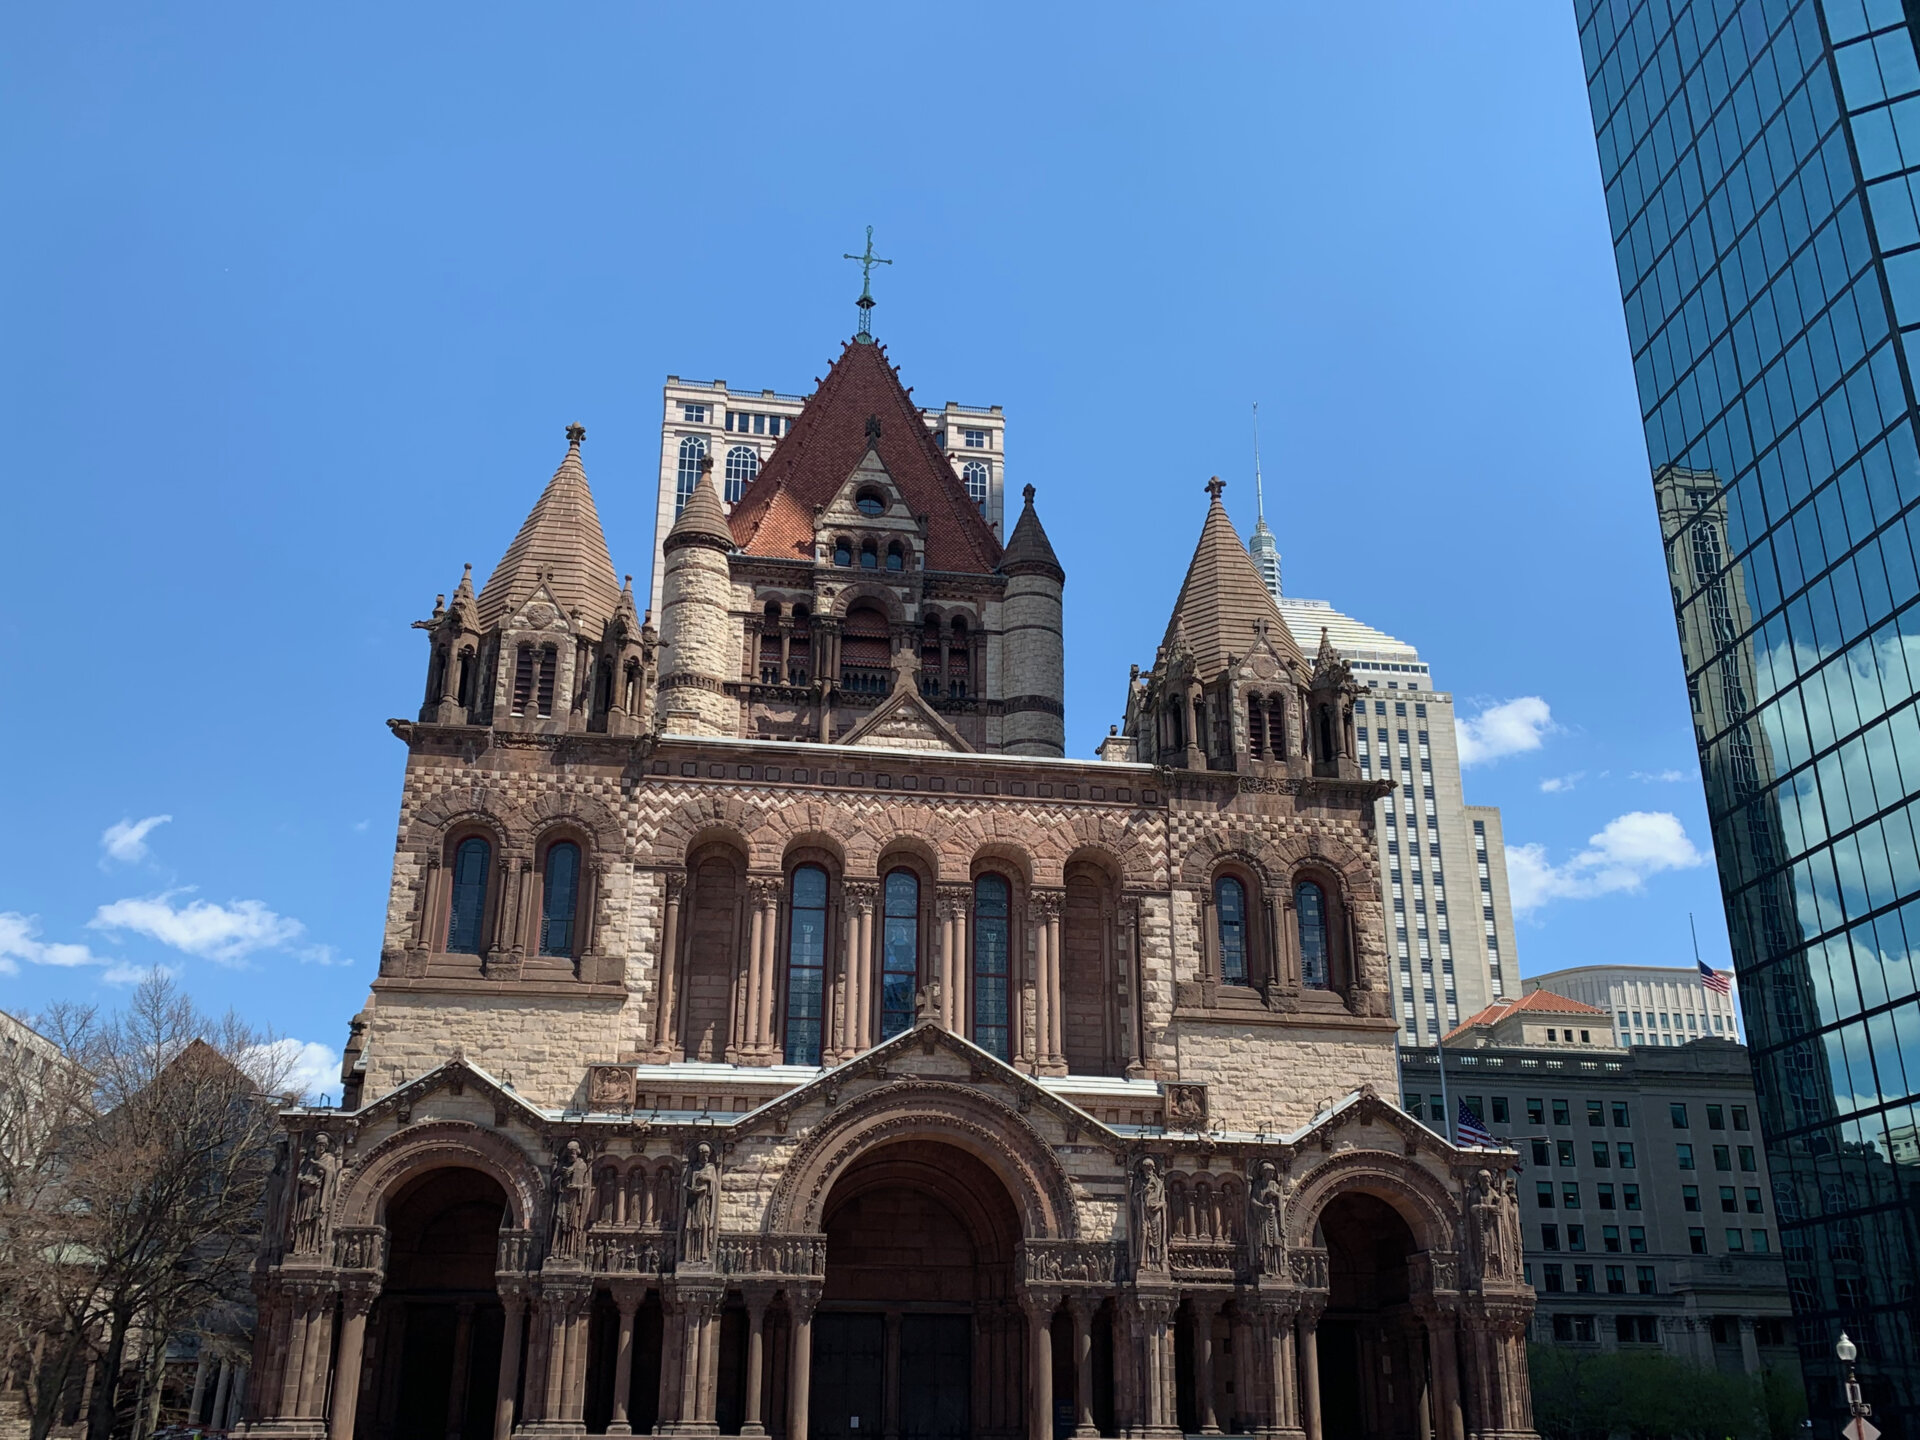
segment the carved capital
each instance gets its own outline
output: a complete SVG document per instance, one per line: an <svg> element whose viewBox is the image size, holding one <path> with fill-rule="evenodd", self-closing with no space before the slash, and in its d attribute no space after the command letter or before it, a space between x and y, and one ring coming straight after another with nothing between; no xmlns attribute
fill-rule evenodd
<svg viewBox="0 0 1920 1440"><path fill-rule="evenodd" d="M1064 890L1034 888L1029 890L1027 901L1029 913L1036 922L1050 922L1058 919L1064 906Z"/></svg>
<svg viewBox="0 0 1920 1440"><path fill-rule="evenodd" d="M779 875L753 875L748 878L747 884L750 897L755 905L764 908L770 908L778 904L785 887L784 877Z"/></svg>
<svg viewBox="0 0 1920 1440"><path fill-rule="evenodd" d="M843 882L842 889L846 904L850 911L859 914L870 914L878 902L879 888L877 881L859 880L848 880Z"/></svg>
<svg viewBox="0 0 1920 1440"><path fill-rule="evenodd" d="M677 901L682 898L687 884L687 876L685 871L676 869L665 872L665 894L668 901Z"/></svg>

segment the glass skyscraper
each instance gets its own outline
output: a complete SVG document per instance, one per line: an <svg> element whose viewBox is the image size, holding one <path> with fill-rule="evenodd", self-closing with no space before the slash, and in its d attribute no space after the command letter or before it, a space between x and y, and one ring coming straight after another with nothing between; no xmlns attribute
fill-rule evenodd
<svg viewBox="0 0 1920 1440"><path fill-rule="evenodd" d="M1920 705L1920 474L1911 352L1920 321L1920 67L1900 0L1575 0L1597 145L1722 885L1752 1053L1803 1360L1816 1417L1843 1415L1833 1346L1843 1328L1859 1343L1861 1377L1883 1432L1920 1437L1920 1357L1916 1357L1916 1205L1920 1203ZM1723 1253L1711 1243L1701 1266L1776 1263L1769 1257Z"/></svg>

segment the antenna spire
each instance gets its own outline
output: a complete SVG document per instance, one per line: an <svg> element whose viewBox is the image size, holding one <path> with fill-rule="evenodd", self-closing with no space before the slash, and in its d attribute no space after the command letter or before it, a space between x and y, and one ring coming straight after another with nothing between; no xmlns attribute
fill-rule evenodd
<svg viewBox="0 0 1920 1440"><path fill-rule="evenodd" d="M1258 401L1252 404L1255 471L1257 506L1257 520L1264 522L1264 506L1263 483L1261 470L1258 416Z"/></svg>

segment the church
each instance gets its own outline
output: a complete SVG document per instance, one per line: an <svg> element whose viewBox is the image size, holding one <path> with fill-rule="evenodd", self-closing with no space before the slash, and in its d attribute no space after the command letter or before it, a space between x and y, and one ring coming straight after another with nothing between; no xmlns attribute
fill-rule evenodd
<svg viewBox="0 0 1920 1440"><path fill-rule="evenodd" d="M407 755L379 973L349 1033L341 1107L292 1109L257 1282L260 1319L245 1433L350 1440L506 1440L510 1435L738 1435L810 1440L1216 1435L1433 1440L1532 1436L1525 1339L1534 1296L1523 1276L1512 1152L1457 1149L1400 1110L1374 813L1383 789L1356 761L1356 681L1333 646L1298 647L1210 485L1193 487L1197 542L1150 669L1112 678L1125 708L1092 760L1065 754L1063 572L1029 485L1003 545L933 440L889 356L862 325L729 512L707 469L666 534L657 621L614 568L588 483L581 426L499 563L476 592L470 570L423 622L425 694L415 718L388 722Z"/></svg>

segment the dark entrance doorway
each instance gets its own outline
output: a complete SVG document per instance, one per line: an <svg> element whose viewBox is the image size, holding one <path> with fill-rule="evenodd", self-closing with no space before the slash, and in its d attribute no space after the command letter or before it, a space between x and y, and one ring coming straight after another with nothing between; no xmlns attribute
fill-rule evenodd
<svg viewBox="0 0 1920 1440"><path fill-rule="evenodd" d="M1015 1303L1013 1257L1021 1233L1018 1215L1001 1181L981 1162L962 1150L932 1141L905 1140L876 1149L839 1177L825 1205L827 1260L823 1303L814 1323L810 1432L821 1439L965 1440L970 1436L1015 1438L1025 1432L1025 1319Z"/></svg>
<svg viewBox="0 0 1920 1440"><path fill-rule="evenodd" d="M495 1252L506 1196L494 1179L476 1171L449 1167L412 1180L387 1203L385 1219L390 1239L388 1277L371 1329L367 1363L374 1367L374 1385L363 1388L357 1432L385 1440L419 1436L449 1437L453 1440L490 1440L504 1316L495 1291Z"/></svg>
<svg viewBox="0 0 1920 1440"><path fill-rule="evenodd" d="M1384 1201L1360 1192L1335 1198L1322 1214L1318 1229L1329 1256L1329 1302L1317 1330L1324 1435L1362 1434L1388 1440L1409 1440L1435 1432L1431 1409L1424 1330L1410 1303L1410 1258L1416 1246L1411 1231L1396 1209Z"/></svg>

